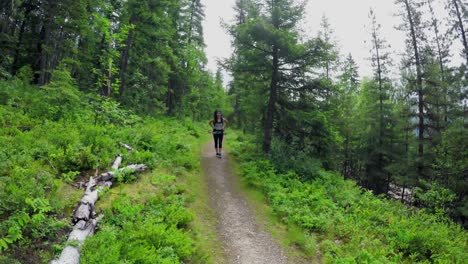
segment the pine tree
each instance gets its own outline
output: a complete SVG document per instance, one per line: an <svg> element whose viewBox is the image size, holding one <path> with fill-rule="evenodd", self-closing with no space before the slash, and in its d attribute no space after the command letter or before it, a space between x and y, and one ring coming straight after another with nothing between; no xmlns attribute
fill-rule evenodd
<svg viewBox="0 0 468 264"><path fill-rule="evenodd" d="M466 61L466 65L468 65L468 45L466 29L466 22L468 18L468 11L466 5L460 0L447 0L447 7L451 16L453 17L452 22L452 30L456 32L457 36L462 43L463 47L463 53L465 57Z"/></svg>
<svg viewBox="0 0 468 264"><path fill-rule="evenodd" d="M345 93L349 93L355 89L359 84L359 78L358 67L351 54L348 54L344 63L342 72L340 76L340 81L342 85L345 89Z"/></svg>
<svg viewBox="0 0 468 264"><path fill-rule="evenodd" d="M423 80L423 62L421 57L423 41L427 38L422 30L424 26L421 16L421 12L419 10L423 3L417 0L397 0L396 3L402 5L402 11L401 15L404 19L404 23L401 28L408 33L407 43L409 51L411 50L409 62L410 66L414 66L416 73L416 79L414 83L415 87L415 91L417 98L417 109L418 127L417 131L418 135L418 148L417 155L418 159L417 166L418 176L420 177L424 175L427 168L424 163L424 148L426 128L425 119L425 108Z"/></svg>
<svg viewBox="0 0 468 264"><path fill-rule="evenodd" d="M344 139L343 144L343 154L341 168L340 167L342 175L346 178L354 177L352 168L354 163L353 142L354 135L353 134L353 121L354 116L350 113L354 112L356 96L359 92L359 87L360 83L358 71L358 67L351 54L349 54L344 63L342 68L342 72L340 76L339 92L335 99L338 101L335 103L336 113L335 119L340 132Z"/></svg>
<svg viewBox="0 0 468 264"><path fill-rule="evenodd" d="M174 11L176 19L172 22L176 25L176 33L170 42L175 58L171 63L171 72L169 76L169 85L165 97L165 103L168 115L175 115L180 116L193 111L184 107L182 102L185 96L190 96L195 99L202 91L204 78L212 78L207 74L204 69L207 60L204 51L203 29L202 24L204 17L204 7L200 0L182 0Z"/></svg>
<svg viewBox="0 0 468 264"><path fill-rule="evenodd" d="M336 68L338 64L338 56L339 52L336 48L337 45L333 39L334 30L332 28L328 18L324 14L321 21L320 28L318 33L318 37L324 42L325 46L325 55L321 62L324 72L324 76L327 80L332 78L332 73Z"/></svg>
<svg viewBox="0 0 468 264"><path fill-rule="evenodd" d="M263 148L266 153L270 151L276 112L276 106L278 103L278 98L288 86L288 75L295 74L294 70L299 70L308 63L312 54L312 50L307 50L307 47L298 43L298 33L296 27L297 23L302 17L303 7L287 0L276 0L263 3L264 9L260 12L256 12L255 7L251 6L251 20L239 25L235 26L231 29L231 33L235 39L237 51L245 61L236 60L241 63L233 66L234 70L255 72L265 80L259 80L259 84L268 80L267 102L263 122Z"/></svg>

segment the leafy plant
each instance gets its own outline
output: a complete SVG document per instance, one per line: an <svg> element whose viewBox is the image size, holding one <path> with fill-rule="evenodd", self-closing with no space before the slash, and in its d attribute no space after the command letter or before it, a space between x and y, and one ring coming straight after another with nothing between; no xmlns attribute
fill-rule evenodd
<svg viewBox="0 0 468 264"><path fill-rule="evenodd" d="M315 255L314 248L318 249L323 255L326 261L332 263L426 263L462 263L467 257L468 233L441 214L432 214L425 210L410 210L397 201L391 201L358 187L354 181L344 179L338 174L320 169L315 178L306 180L292 171L283 173L277 170L270 161L245 150L253 147L250 141L242 141L232 145L239 154L242 175L250 185L263 191L270 205L278 217L287 224L300 227L305 234L312 234L309 238L297 235L296 242L310 255ZM454 197L452 193L442 191L440 186L430 186L434 191L425 192L421 197L441 208Z"/></svg>

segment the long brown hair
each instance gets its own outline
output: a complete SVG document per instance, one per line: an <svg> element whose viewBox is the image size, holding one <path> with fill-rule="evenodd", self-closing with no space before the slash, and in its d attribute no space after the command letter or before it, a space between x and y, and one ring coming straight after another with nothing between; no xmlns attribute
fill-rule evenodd
<svg viewBox="0 0 468 264"><path fill-rule="evenodd" d="M221 123L223 123L223 116L221 111L219 110L215 110L213 116L213 122L216 123L217 121L217 113L219 112L221 115Z"/></svg>

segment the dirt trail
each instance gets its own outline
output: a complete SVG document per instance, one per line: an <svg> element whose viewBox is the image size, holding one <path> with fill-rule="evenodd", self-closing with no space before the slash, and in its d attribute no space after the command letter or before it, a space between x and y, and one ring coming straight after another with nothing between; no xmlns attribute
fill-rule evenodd
<svg viewBox="0 0 468 264"><path fill-rule="evenodd" d="M215 155L212 143L204 145L201 161L202 167L207 177L209 192L210 190L210 201L218 217L219 221L217 228L218 234L220 239L223 243L223 248L227 255L230 263L255 264L278 264L287 263L286 256L278 244L274 242L270 234L262 230L257 224L253 213L246 200L239 192L236 179L230 169L229 160L229 156L224 153L222 159L218 159Z"/></svg>

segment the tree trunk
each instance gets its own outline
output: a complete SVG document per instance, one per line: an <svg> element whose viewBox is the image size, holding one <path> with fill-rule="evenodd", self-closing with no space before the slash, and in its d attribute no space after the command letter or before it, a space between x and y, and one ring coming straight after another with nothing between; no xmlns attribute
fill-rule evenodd
<svg viewBox="0 0 468 264"><path fill-rule="evenodd" d="M44 73L45 63L46 57L44 49L45 44L44 37L47 33L46 32L45 24L41 28L40 35L40 39L37 45L37 54L38 54L36 63L35 64L34 71L36 72L35 81L37 84L42 85L44 84Z"/></svg>
<svg viewBox="0 0 468 264"><path fill-rule="evenodd" d="M384 129L384 120L383 103L384 95L383 86L382 67L379 46L380 48L381 43L379 40L377 33L377 28L375 16L373 13L373 10L371 10L372 28L372 39L374 43L375 55L375 62L377 65L377 78L379 93L379 130L378 143L377 170L379 171L370 177L376 177L374 183L376 186L375 190L378 192L383 192L383 187L379 186L385 182L384 175L384 160L383 162L384 156L382 152L383 147ZM386 194L389 190L385 190Z"/></svg>
<svg viewBox="0 0 468 264"><path fill-rule="evenodd" d="M38 45L38 57L37 70L38 74L37 79L37 85L46 85L51 77L49 72L50 68L50 57L51 51L47 50L50 48L50 38L52 28L55 5L54 1L48 1L44 2L45 8L44 7L45 16L45 20L42 26L40 35L40 39Z"/></svg>
<svg viewBox="0 0 468 264"><path fill-rule="evenodd" d="M113 92L112 85L112 60L108 57L110 56L108 50L110 44L106 40L105 34L102 34L101 39L99 46L100 46L99 50L101 54L96 56L93 63L97 69L102 69L99 73L106 77L102 77L101 81L99 84L101 88L101 94L106 97L111 97ZM99 74L95 76L95 80L97 83L100 79Z"/></svg>
<svg viewBox="0 0 468 264"><path fill-rule="evenodd" d="M278 49L275 45L273 48L273 56L272 73L270 87L270 92L265 121L264 128L263 152L268 153L271 149L271 142L272 138L275 108L277 100L278 70Z"/></svg>
<svg viewBox="0 0 468 264"><path fill-rule="evenodd" d="M24 17L22 20L19 34L17 44L15 48L14 58L13 61L12 65L11 70L12 75L16 75L17 72L20 67L18 66L19 62L20 52L23 40L26 23L29 18L29 15L34 8L33 6L28 3L23 4L28 6L28 7L25 12Z"/></svg>
<svg viewBox="0 0 468 264"><path fill-rule="evenodd" d="M468 44L466 36L465 29L463 25L463 20L459 4L457 0L452 0L453 4L454 5L457 18L460 31L461 38L464 49L464 51L466 59L466 64L468 67Z"/></svg>
<svg viewBox="0 0 468 264"><path fill-rule="evenodd" d="M379 91L379 109L380 113L379 118L380 116L379 123L379 138L378 140L379 150L382 151L383 143L383 138L384 124L383 103L383 87L382 72L380 58L378 42L376 32L374 32L374 37L376 53L378 79ZM378 160L378 166L379 170L383 171L383 155L380 151L379 153Z"/></svg>
<svg viewBox="0 0 468 264"><path fill-rule="evenodd" d="M407 10L408 20L410 24L410 30L415 59L417 77L417 81L418 107L418 116L419 120L418 125L418 159L417 166L418 176L422 176L423 172L423 167L424 145L424 133L425 129L424 118L424 99L422 83L422 77L421 64L418 47L417 40L413 18L409 4L409 0L405 0L406 10Z"/></svg>
<svg viewBox="0 0 468 264"><path fill-rule="evenodd" d="M174 95L176 88L177 83L176 80L177 77L173 74L170 79L169 82L169 86L166 93L166 102L167 112L165 112L169 115L173 115L175 110L175 95Z"/></svg>
<svg viewBox="0 0 468 264"><path fill-rule="evenodd" d="M344 143L344 161L343 163L342 174L344 178L345 179L349 177L350 165L349 145L349 141L350 141L348 132L346 132L346 137Z"/></svg>
<svg viewBox="0 0 468 264"><path fill-rule="evenodd" d="M442 47L439 35L438 21L436 17L430 0L428 3L432 18L432 23L434 31L436 44L437 48L440 73L440 79L443 84L445 83L445 68L443 60L444 56L443 57ZM448 122L447 111L448 106L447 105L447 88L445 88L441 87L441 90L444 89L442 92L444 94L443 99L443 119L445 123L443 126L445 127L446 123ZM437 120L437 130L440 134L441 129L442 131L442 126L439 125L439 121L440 119L438 115ZM439 116L440 114L440 102L437 106L437 112Z"/></svg>
<svg viewBox="0 0 468 264"><path fill-rule="evenodd" d="M135 29L134 28L130 28L128 34L125 44L125 48L122 52L121 58L121 62L119 76L120 80L119 95L118 97L121 98L125 90L126 81L126 77L128 64L130 53L132 47ZM130 19L130 24L133 25L136 18L132 17L131 21Z"/></svg>

